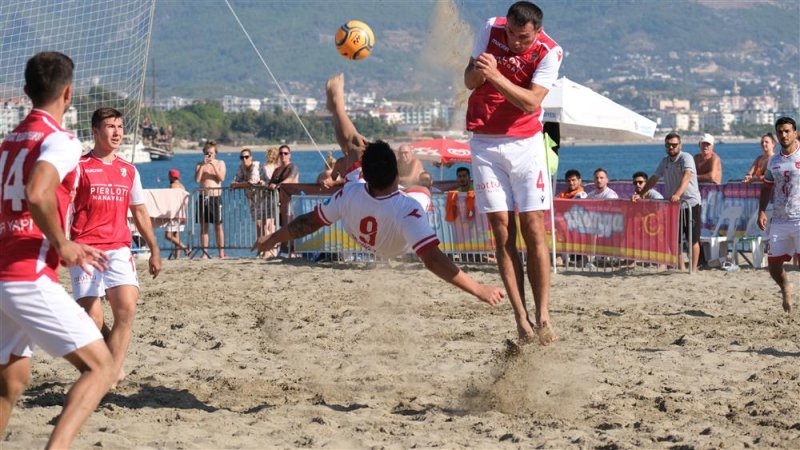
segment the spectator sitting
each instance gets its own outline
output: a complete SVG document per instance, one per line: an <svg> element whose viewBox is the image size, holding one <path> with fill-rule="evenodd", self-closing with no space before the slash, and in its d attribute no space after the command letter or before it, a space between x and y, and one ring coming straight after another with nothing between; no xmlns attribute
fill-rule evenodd
<svg viewBox="0 0 800 450"><path fill-rule="evenodd" d="M571 169L566 172L565 176L568 188L557 195L557 198L564 199L584 199L588 197L588 195L585 191L582 185L581 173L575 169Z"/></svg>
<svg viewBox="0 0 800 450"><path fill-rule="evenodd" d="M592 199L619 199L618 195L615 191L608 187L608 176L607 171L602 168L599 168L594 171L594 181L595 189L589 193L587 198Z"/></svg>
<svg viewBox="0 0 800 450"><path fill-rule="evenodd" d="M722 181L722 165L720 157L715 153L714 148L715 138L710 134L706 133L701 138L699 144L700 152L694 156L694 160L696 168L698 182L713 183L719 185Z"/></svg>
<svg viewBox="0 0 800 450"><path fill-rule="evenodd" d="M642 199L659 200L663 200L664 198L658 191L653 188L650 189L646 192L642 192L642 189L645 185L647 183L648 177L646 173L642 171L638 171L633 174L634 195L638 195Z"/></svg>
<svg viewBox="0 0 800 450"><path fill-rule="evenodd" d="M423 170L419 177L419 185L425 187L432 193L441 193L441 190L433 186L433 181L431 173Z"/></svg>
<svg viewBox="0 0 800 450"><path fill-rule="evenodd" d="M474 187L472 181L470 171L467 167L459 167L456 172L457 176L458 185L457 192L465 192L474 191Z"/></svg>
<svg viewBox="0 0 800 450"><path fill-rule="evenodd" d="M763 181L766 174L768 161L772 158L777 141L771 132L761 136L761 147L763 154L758 156L754 161L751 167L743 179L743 183L749 183L753 181Z"/></svg>
<svg viewBox="0 0 800 450"><path fill-rule="evenodd" d="M412 154L412 150L410 146L406 144L399 146L397 153L399 157L397 157L399 177L399 184L404 187L414 186L419 184L419 176L422 172L424 170L421 161Z"/></svg>

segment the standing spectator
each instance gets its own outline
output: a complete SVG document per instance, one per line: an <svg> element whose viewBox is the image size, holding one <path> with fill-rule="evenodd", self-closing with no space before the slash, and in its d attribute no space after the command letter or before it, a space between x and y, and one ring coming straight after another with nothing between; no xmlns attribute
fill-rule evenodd
<svg viewBox="0 0 800 450"><path fill-rule="evenodd" d="M55 425L46 448L69 448L80 428L95 409L114 381L116 374L111 354L90 317L73 300L57 280L60 260L67 266L88 267L103 271L107 255L95 248L68 240L64 232L72 187L76 178L75 170L82 151L81 142L61 128L63 116L72 101L74 64L70 58L58 52L40 52L26 62L24 91L34 108L17 127L7 135L0 148L0 223L20 226L4 226L0 232L0 436L4 436L14 406L30 381L32 348L35 344L53 356L63 357L80 371L80 376L67 393L62 411L55 419Z"/></svg>
<svg viewBox="0 0 800 450"><path fill-rule="evenodd" d="M406 144L400 145L397 151L398 156L397 156L399 176L399 182L402 187L409 187L419 184L419 176L424 169L421 161L412 154L412 150L410 146Z"/></svg>
<svg viewBox="0 0 800 450"><path fill-rule="evenodd" d="M148 264L150 273L155 279L161 270L160 251L152 228L151 219L146 207L144 193L138 171L134 165L117 156L116 152L121 144L124 130L122 113L115 109L104 107L94 111L91 122L95 146L91 151L80 159L75 187L74 209L70 235L75 242L91 245L106 252L109 256L108 269L104 271L89 270L86 277L82 268L73 266L70 270L73 296L92 318L103 333L113 358L118 382L124 378L123 364L129 346L139 293L139 283L131 252L131 233L128 226L128 211L130 211L135 226L148 245L151 254ZM106 298L113 314L113 326L109 329L105 326L103 309L101 303L102 296Z"/></svg>
<svg viewBox="0 0 800 450"><path fill-rule="evenodd" d="M332 152L329 152L326 158L324 163L323 170L319 174L317 178L317 184L323 187L327 187L327 185L332 185L334 180L333 180L332 176L335 166L336 160L333 156Z"/></svg>
<svg viewBox="0 0 800 450"><path fill-rule="evenodd" d="M263 184L267 185L275 170L280 164L279 149L273 146L268 148L265 157L265 164L262 166L260 175L262 180Z"/></svg>
<svg viewBox="0 0 800 450"><path fill-rule="evenodd" d="M542 28L543 15L540 8L528 1L519 1L510 7L505 18L500 17L490 18L478 33L464 77L466 88L473 90L469 98L466 123L473 136L471 142L478 208L486 214L494 232L497 263L514 311L518 335L523 344L535 336L534 323L530 321L524 295L524 276L523 263L516 246L517 224L515 211L519 211L520 230L527 249L528 274L536 306L535 320L540 343L547 345L557 338L551 326L548 308L550 287L549 252L546 241L544 210L549 209L551 193L540 118L542 101L557 78L563 51Z"/></svg>
<svg viewBox="0 0 800 450"><path fill-rule="evenodd" d="M713 183L718 185L722 183L722 165L721 158L715 153L714 149L715 139L711 134L706 133L701 138L699 145L700 152L694 156L694 160L697 172L697 176L698 182Z"/></svg>
<svg viewBox="0 0 800 450"><path fill-rule="evenodd" d="M771 199L773 204L773 212L770 228L768 263L770 275L781 289L784 311L790 314L792 307L793 286L784 269L784 263L800 255L800 145L795 121L788 117L781 117L776 122L775 128L777 137L781 145L781 151L770 159L760 195L758 225L761 230L766 229L768 219L765 211Z"/></svg>
<svg viewBox="0 0 800 450"><path fill-rule="evenodd" d="M202 258L206 260L209 256L207 251L209 243L208 224L214 224L218 249L220 258L225 258L223 220L223 206L221 198L222 184L226 175L226 166L223 160L216 160L217 148L215 141L208 141L203 148L204 159L195 166L195 181L200 184L200 193L198 197L197 214L196 220L201 224L201 242Z"/></svg>
<svg viewBox="0 0 800 450"><path fill-rule="evenodd" d="M645 185L647 183L648 177L646 173L642 171L638 171L633 174L632 180L633 178L634 194L639 196L640 199L659 200L663 200L664 198L658 191L652 188L647 191L643 191L642 189Z"/></svg>
<svg viewBox="0 0 800 450"><path fill-rule="evenodd" d="M262 183L260 175L259 162L254 160L251 149L245 147L240 153L240 160L241 162L231 185L232 189L245 189L245 196L249 204L251 214L256 226L256 238L264 235L265 231L264 226L266 218L266 192L262 189L257 189Z"/></svg>
<svg viewBox="0 0 800 450"><path fill-rule="evenodd" d="M588 195L585 191L583 186L580 172L576 169L569 169L565 174L567 185L567 190L560 192L557 196L557 198L564 199L585 199Z"/></svg>
<svg viewBox="0 0 800 450"><path fill-rule="evenodd" d="M265 158L265 163L261 169L261 181L264 186L268 185L271 178L275 170L280 164L280 159L278 147L273 146L268 148ZM276 193L274 192L265 192L264 196L266 213L264 227L264 232L268 235L275 232L275 219L277 215L275 210L278 203ZM262 254L263 257L267 258L276 256L278 251L274 249Z"/></svg>
<svg viewBox="0 0 800 450"><path fill-rule="evenodd" d="M190 252L180 239L180 233L184 231L185 227L179 218L170 221L165 230L165 239L174 244L175 248L169 257L177 259L179 255L179 251L183 251L186 256L188 256ZM186 191L185 187L180 180L181 174L177 169L171 169L168 173L169 182L170 189L176 189Z"/></svg>
<svg viewBox="0 0 800 450"><path fill-rule="evenodd" d="M594 171L594 182L595 188L592 192L588 193L587 198L592 199L619 199L618 194L608 186L608 175L606 170L602 168L599 168Z"/></svg>
<svg viewBox="0 0 800 450"><path fill-rule="evenodd" d="M283 145L279 147L279 153L280 163L273 173L267 185L268 190L273 191L278 188L279 188L282 183L296 183L299 179L299 171L296 165L291 162L291 148L287 145Z"/></svg>
<svg viewBox="0 0 800 450"><path fill-rule="evenodd" d="M456 172L458 184L457 191L460 192L467 192L474 191L473 183L471 178L471 174L469 169L465 167L459 167Z"/></svg>
<svg viewBox="0 0 800 450"><path fill-rule="evenodd" d="M667 156L663 158L656 170L641 190L647 193L663 176L665 180L665 191L670 201L676 203L681 202L681 216L683 232L688 242L688 235L691 229L692 271L697 272L700 253L700 240L701 198L694 159L681 149L681 137L676 133L670 133L665 138L665 145ZM632 200L637 201L642 198L637 194L633 194ZM683 254L681 250L679 264L683 268ZM691 222L688 220L691 212Z"/></svg>
<svg viewBox="0 0 800 450"><path fill-rule="evenodd" d="M767 170L768 161L772 158L777 143L776 139L770 132L761 137L760 143L763 154L758 156L754 161L751 167L744 177L743 182L745 183L749 183L753 181L763 181Z"/></svg>

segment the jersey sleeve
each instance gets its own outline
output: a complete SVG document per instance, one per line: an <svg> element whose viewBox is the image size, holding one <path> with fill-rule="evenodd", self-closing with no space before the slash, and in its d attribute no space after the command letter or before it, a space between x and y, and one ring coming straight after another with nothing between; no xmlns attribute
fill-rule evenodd
<svg viewBox="0 0 800 450"><path fill-rule="evenodd" d="M696 174L697 172L694 160L692 156L686 153L681 153L681 161L682 172L690 171L691 173Z"/></svg>
<svg viewBox="0 0 800 450"><path fill-rule="evenodd" d="M436 233L432 230L428 221L427 213L412 198L409 203L397 212L402 215L401 224L406 241L417 255L432 246L438 246L440 242Z"/></svg>
<svg viewBox="0 0 800 450"><path fill-rule="evenodd" d="M550 89L557 79L562 59L562 49L557 46L549 51L545 57L540 61L533 75L531 83Z"/></svg>
<svg viewBox="0 0 800 450"><path fill-rule="evenodd" d="M489 18L484 24L477 34L475 40L473 49L471 55L472 59L477 59L480 55L486 51L489 41L491 30L495 21L495 18Z"/></svg>
<svg viewBox="0 0 800 450"><path fill-rule="evenodd" d="M82 152L82 147L79 140L74 136L65 132L54 132L47 136L41 144L39 157L36 161L46 161L55 167L59 175L59 181L63 181L66 175L76 168Z"/></svg>
<svg viewBox="0 0 800 450"><path fill-rule="evenodd" d="M138 170L135 170L135 174L131 191L129 198L129 205L131 206L144 204L145 202L144 192Z"/></svg>
<svg viewBox="0 0 800 450"><path fill-rule="evenodd" d="M344 190L343 188L333 195L325 202L316 206L314 210L315 215L318 222L326 226L330 225L340 219L342 209L343 209L342 205L344 202L343 198Z"/></svg>

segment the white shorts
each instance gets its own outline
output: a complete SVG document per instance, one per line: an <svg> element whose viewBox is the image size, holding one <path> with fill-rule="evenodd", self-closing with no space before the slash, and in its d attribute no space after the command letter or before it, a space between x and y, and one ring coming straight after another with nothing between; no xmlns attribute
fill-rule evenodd
<svg viewBox="0 0 800 450"><path fill-rule="evenodd" d="M8 364L11 355L26 357L31 357L33 345L39 346L54 357L64 356L103 338L93 320L86 313L69 295L61 285L44 276L33 282L0 281L0 364Z"/></svg>
<svg viewBox="0 0 800 450"><path fill-rule="evenodd" d="M503 211L514 211L523 212L548 210L550 206L551 190L542 133L537 133L534 137L527 138L474 135L470 141L473 156L474 184L476 195L476 206L479 211L485 213Z"/></svg>
<svg viewBox="0 0 800 450"><path fill-rule="evenodd" d="M771 223L769 231L769 257L793 256L800 253L800 222L795 223Z"/></svg>
<svg viewBox="0 0 800 450"><path fill-rule="evenodd" d="M129 247L106 251L110 259L107 270L100 272L89 266L89 275L79 267L70 267L70 273L73 297L77 300L86 297L103 297L107 289L125 285L139 286L134 261Z"/></svg>

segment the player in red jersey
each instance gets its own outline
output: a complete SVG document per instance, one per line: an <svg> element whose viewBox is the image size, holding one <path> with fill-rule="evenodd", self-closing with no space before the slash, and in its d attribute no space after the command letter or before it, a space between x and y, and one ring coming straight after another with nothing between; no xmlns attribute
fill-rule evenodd
<svg viewBox="0 0 800 450"><path fill-rule="evenodd" d="M65 227L71 185L82 148L78 140L59 126L72 98L72 77L74 65L70 58L58 52L41 52L28 60L25 71L25 93L31 99L34 109L6 138L0 147L0 436L6 428L14 405L30 380L32 345L38 345L54 356L62 356L80 371L81 375L67 394L63 409L48 442L48 448L68 448L82 425L114 382L113 359L93 321L70 297L57 280L59 258L68 266L104 269L107 255L89 246L66 240Z"/></svg>
<svg viewBox="0 0 800 450"><path fill-rule="evenodd" d="M473 90L468 102L467 129L474 134L470 142L473 155L474 183L478 210L486 214L494 232L498 265L514 311L520 341L524 343L534 338L534 328L528 314L524 294L524 270L516 245L516 211L519 212L520 231L527 247L528 274L536 306L535 320L540 343L546 345L557 339L550 323L548 308L549 296L549 258L544 225L544 211L549 209L551 195L541 123L541 103L557 77L563 50L542 30L542 10L528 1L519 1L510 7L505 18L490 18L477 37L464 77L466 87Z"/></svg>
<svg viewBox="0 0 800 450"><path fill-rule="evenodd" d="M92 131L95 141L95 147L79 161L75 185L74 216L71 228L71 240L89 245L107 252L109 259L109 270L84 272L76 268L70 268L73 295L78 302L89 314L102 331L113 357L119 381L125 376L122 367L129 344L139 291L137 275L131 251L131 233L128 226L127 212L130 208L134 224L150 249L149 272L155 279L161 269L160 253L145 203L144 194L138 172L134 165L117 156L116 152L122 141L124 131L122 113L112 108L101 108L92 113ZM103 311L100 300L104 295L108 299L114 318L113 327L109 330L104 324Z"/></svg>

